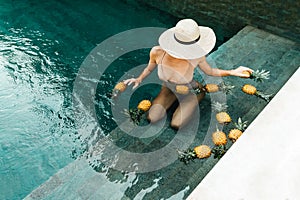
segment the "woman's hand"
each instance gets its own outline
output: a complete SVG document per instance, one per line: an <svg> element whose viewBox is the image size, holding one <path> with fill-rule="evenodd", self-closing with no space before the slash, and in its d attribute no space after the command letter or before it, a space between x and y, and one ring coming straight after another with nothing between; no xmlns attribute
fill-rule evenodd
<svg viewBox="0 0 300 200"><path fill-rule="evenodd" d="M236 76L238 76L244 78L249 78L251 74L253 71L253 70L247 67L241 66L233 70L231 70L231 75Z"/></svg>
<svg viewBox="0 0 300 200"><path fill-rule="evenodd" d="M130 78L132 79L128 79L123 82L127 85L132 85L130 84L134 83L133 89L135 89L137 86L138 88L138 86L141 82L141 80L137 78Z"/></svg>

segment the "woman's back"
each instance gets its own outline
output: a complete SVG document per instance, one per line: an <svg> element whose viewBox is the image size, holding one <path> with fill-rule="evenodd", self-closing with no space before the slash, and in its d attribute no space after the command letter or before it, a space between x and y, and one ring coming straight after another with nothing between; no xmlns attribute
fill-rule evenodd
<svg viewBox="0 0 300 200"><path fill-rule="evenodd" d="M180 84L184 84L192 82L194 70L197 65L197 60L188 60L175 58L166 53L166 52L159 47L156 47L156 62L158 65L158 75L161 80L166 82L170 82Z"/></svg>

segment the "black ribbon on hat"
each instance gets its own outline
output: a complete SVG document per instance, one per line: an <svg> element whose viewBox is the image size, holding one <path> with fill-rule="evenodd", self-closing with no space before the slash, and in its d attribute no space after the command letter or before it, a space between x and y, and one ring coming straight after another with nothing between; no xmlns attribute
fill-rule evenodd
<svg viewBox="0 0 300 200"><path fill-rule="evenodd" d="M184 42L182 41L177 38L176 37L175 32L174 34L174 38L178 43L186 45L190 45L196 43L200 40L200 34L197 39L193 40L194 41Z"/></svg>

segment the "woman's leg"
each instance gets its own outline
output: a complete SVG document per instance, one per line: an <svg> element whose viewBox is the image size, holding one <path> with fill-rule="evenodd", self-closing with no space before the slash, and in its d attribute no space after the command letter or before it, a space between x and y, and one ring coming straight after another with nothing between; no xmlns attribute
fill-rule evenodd
<svg viewBox="0 0 300 200"><path fill-rule="evenodd" d="M204 98L205 94L206 93L202 92L196 96L192 94L188 94L185 98L181 100L178 107L174 113L172 118L171 125L173 128L178 129L182 127L187 124L187 123L191 118L194 112L200 101ZM199 87L202 87L202 85L199 85Z"/></svg>
<svg viewBox="0 0 300 200"><path fill-rule="evenodd" d="M168 88L166 86L162 86L161 90L157 97L155 98L149 111L148 118L148 120L152 123L154 123L158 121L163 118L166 114L166 110L175 102L176 98L175 94Z"/></svg>

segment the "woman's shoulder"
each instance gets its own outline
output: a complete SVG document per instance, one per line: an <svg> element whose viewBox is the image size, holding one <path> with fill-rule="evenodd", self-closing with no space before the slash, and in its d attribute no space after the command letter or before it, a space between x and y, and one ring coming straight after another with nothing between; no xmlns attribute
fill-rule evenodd
<svg viewBox="0 0 300 200"><path fill-rule="evenodd" d="M154 46L153 48L152 46L151 53L158 55L164 53L164 50L159 46Z"/></svg>
<svg viewBox="0 0 300 200"><path fill-rule="evenodd" d="M161 56L165 51L159 46L156 46L152 47L152 48L150 52L150 56L151 58L156 60L157 59L160 57L161 57Z"/></svg>

